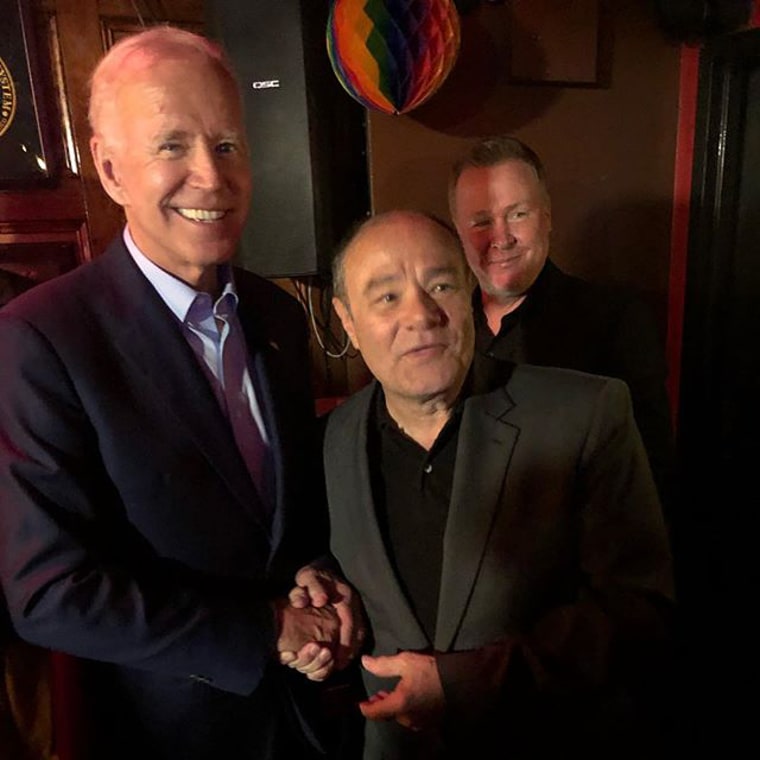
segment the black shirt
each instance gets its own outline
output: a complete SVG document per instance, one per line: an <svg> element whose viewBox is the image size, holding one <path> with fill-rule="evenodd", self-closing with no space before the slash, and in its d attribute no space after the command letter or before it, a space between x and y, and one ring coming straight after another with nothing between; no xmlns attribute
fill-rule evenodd
<svg viewBox="0 0 760 760"><path fill-rule="evenodd" d="M388 413L383 392L378 385L372 409L368 438L368 452L376 512L388 553L402 588L423 629L430 639L434 638L440 583L444 535L449 508L463 401L455 406L451 416L428 452L403 432Z"/></svg>

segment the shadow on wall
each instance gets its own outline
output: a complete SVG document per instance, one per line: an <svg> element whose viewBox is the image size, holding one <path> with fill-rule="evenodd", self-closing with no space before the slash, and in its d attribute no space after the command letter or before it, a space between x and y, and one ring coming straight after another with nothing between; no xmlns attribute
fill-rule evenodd
<svg viewBox="0 0 760 760"><path fill-rule="evenodd" d="M505 8L482 8L461 18L461 45L458 59L451 73L438 92L427 102L407 115L412 119L433 130L454 136L470 138L495 133L513 132L542 116L562 92L558 86L530 85L530 97L522 95L527 88L510 84L509 79L510 54L510 41L521 34L529 55L534 57L532 66L543 69L544 51L532 35L522 31ZM510 93L518 94L517 99L510 98Z"/></svg>
<svg viewBox="0 0 760 760"><path fill-rule="evenodd" d="M552 244L552 257L568 272L587 279L624 285L635 290L650 303L661 325L666 325L669 269L669 245L671 230L672 205L668 200L640 199L614 205L601 205L591 209L584 219L567 227L568 235ZM555 229L558 234L565 225L555 219Z"/></svg>

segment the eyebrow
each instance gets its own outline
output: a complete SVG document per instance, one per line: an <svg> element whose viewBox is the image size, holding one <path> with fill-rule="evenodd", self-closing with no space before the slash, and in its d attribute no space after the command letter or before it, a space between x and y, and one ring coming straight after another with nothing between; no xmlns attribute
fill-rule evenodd
<svg viewBox="0 0 760 760"><path fill-rule="evenodd" d="M362 292L366 295L380 288L399 281L401 278L396 274L391 274L387 275L383 275L371 278L365 285Z"/></svg>
<svg viewBox="0 0 760 760"><path fill-rule="evenodd" d="M167 129L169 130L156 132L152 137L153 143L157 143L175 140L181 141L189 137L191 133L189 131L181 129ZM241 132L232 129L227 131L221 132L213 138L217 141L241 141Z"/></svg>
<svg viewBox="0 0 760 760"><path fill-rule="evenodd" d="M442 275L456 275L458 271L458 268L454 266L442 266L429 269L425 271L425 279L428 280L434 279Z"/></svg>
<svg viewBox="0 0 760 760"><path fill-rule="evenodd" d="M383 287L400 281L402 277L396 274L389 274L387 275L381 275L370 279L366 284L362 291L365 296ZM423 274L423 281L427 282L443 275L456 275L458 271L458 267L451 265L443 266L426 269Z"/></svg>
<svg viewBox="0 0 760 760"><path fill-rule="evenodd" d="M540 205L540 203L536 201L532 201L529 199L522 199L504 207L501 211L510 211L520 206ZM471 219L480 216L491 216L491 211L487 209L479 209L471 214Z"/></svg>
<svg viewBox="0 0 760 760"><path fill-rule="evenodd" d="M154 133L151 137L151 142L154 144L158 144L162 142L174 140L181 140L187 136L187 132L179 129L170 129L168 130L161 130Z"/></svg>

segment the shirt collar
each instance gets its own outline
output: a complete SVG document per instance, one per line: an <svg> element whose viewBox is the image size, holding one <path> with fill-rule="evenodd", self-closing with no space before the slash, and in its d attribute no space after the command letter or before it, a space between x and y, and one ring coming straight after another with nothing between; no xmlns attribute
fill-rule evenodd
<svg viewBox="0 0 760 760"><path fill-rule="evenodd" d="M142 253L133 239L126 225L123 232L123 238L128 251L140 270L153 286L166 304L180 322L185 323L189 312L199 293L190 286L162 269ZM222 287L221 294L216 303L228 303L232 311L237 307L238 298L235 288L232 267L228 264L223 264L218 267L219 282Z"/></svg>

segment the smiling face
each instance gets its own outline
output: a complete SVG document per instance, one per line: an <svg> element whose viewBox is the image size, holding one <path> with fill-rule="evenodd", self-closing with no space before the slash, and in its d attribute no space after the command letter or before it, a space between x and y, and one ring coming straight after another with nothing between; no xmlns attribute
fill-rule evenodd
<svg viewBox="0 0 760 760"><path fill-rule="evenodd" d="M98 129L90 144L102 185L113 200L123 206L130 231L140 250L160 267L200 290L215 283L215 266L233 257L249 207L251 180L241 111L234 83L218 64L198 52L182 58L129 59L114 88L113 96L100 119Z"/></svg>
<svg viewBox="0 0 760 760"><path fill-rule="evenodd" d="M360 350L367 366L383 386L389 411L399 404L423 403L439 399L450 405L456 398L469 368L473 353L474 335L467 270L456 239L441 226L420 214L409 212L393 212L376 218L363 228L346 250L343 268L344 300L334 299L333 303L355 348Z"/></svg>
<svg viewBox="0 0 760 760"><path fill-rule="evenodd" d="M551 226L551 214L548 196L532 167L521 160L509 160L496 165L487 167L468 167L460 174L453 195L453 219L466 253L468 264L477 278L486 300L490 298L504 305L511 305L520 300L536 279L548 257Z"/></svg>

